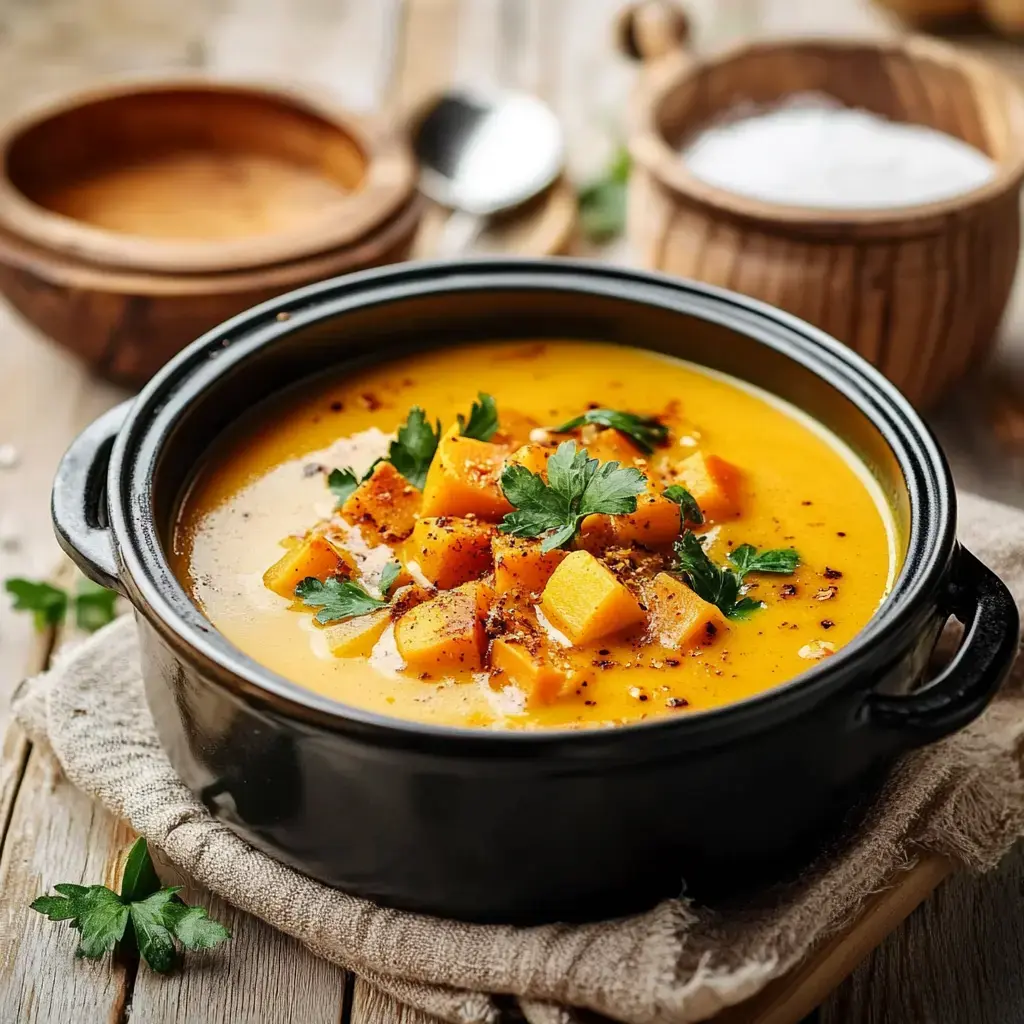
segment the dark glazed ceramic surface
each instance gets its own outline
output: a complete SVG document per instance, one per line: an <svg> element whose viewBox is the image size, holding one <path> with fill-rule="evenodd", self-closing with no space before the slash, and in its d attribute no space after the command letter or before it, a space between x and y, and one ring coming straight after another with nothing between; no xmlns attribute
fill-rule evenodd
<svg viewBox="0 0 1024 1024"><path fill-rule="evenodd" d="M60 541L90 576L124 591L136 606L148 698L172 764L210 809L248 840L327 883L392 905L469 919L530 921L601 916L638 909L686 887L698 897L714 898L793 870L876 783L899 753L964 726L988 703L1010 666L1018 639L1017 611L1002 582L955 542L955 498L946 465L929 433L899 394L860 358L803 322L731 293L668 278L577 262L484 261L407 265L326 282L263 305L208 334L165 368L136 400L96 422L69 450L54 486L54 519ZM809 412L849 443L875 473L893 505L904 568L882 609L854 643L784 686L731 706L618 729L509 733L426 726L344 706L276 676L235 650L206 622L171 573L163 553L181 494L211 439L253 404L310 374L472 339L583 337L641 346L694 360L762 386ZM967 626L960 651L935 679L925 679L927 656L942 624L952 614Z"/></svg>

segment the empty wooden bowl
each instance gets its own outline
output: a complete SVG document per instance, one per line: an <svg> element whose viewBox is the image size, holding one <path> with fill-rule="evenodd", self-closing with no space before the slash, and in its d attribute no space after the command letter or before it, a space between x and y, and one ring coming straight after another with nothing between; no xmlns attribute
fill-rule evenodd
<svg viewBox="0 0 1024 1024"><path fill-rule="evenodd" d="M1008 76L984 61L934 41L917 38L868 43L837 40L786 41L752 45L700 62L684 51L686 23L667 5L650 0L631 9L620 25L622 45L636 56L650 55L633 102L629 141L634 164L629 187L628 235L643 265L738 290L791 312L835 335L877 365L918 405L932 403L969 368L981 361L992 348L1014 279L1020 242L1019 194L1024 168L1024 96ZM797 92L817 92L894 120L928 125L970 143L996 161L996 175L983 186L939 202L879 210L806 208L773 204L735 194L699 180L688 169L678 150L698 131L743 103L767 107Z"/></svg>
<svg viewBox="0 0 1024 1024"><path fill-rule="evenodd" d="M221 321L283 291L331 276L404 258L409 253L423 207L415 192L415 164L403 138L385 125L353 117L315 99L280 89L192 80L116 84L79 93L12 122L0 131L0 290L26 319L110 378L140 384L178 350Z"/></svg>

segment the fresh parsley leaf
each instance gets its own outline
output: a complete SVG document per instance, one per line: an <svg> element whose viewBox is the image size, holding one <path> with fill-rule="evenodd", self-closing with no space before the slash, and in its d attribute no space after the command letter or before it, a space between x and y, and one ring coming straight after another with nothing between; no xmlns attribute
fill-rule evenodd
<svg viewBox="0 0 1024 1024"><path fill-rule="evenodd" d="M478 394L478 401L472 404L468 421L460 414L457 418L461 435L484 441L489 441L497 431L499 419L495 399L491 395L482 392Z"/></svg>
<svg viewBox="0 0 1024 1024"><path fill-rule="evenodd" d="M148 846L144 837L139 837L131 847L126 857L122 875L121 898L129 902L144 899L160 889L160 883L148 851ZM55 886L56 890L61 891L61 886Z"/></svg>
<svg viewBox="0 0 1024 1024"><path fill-rule="evenodd" d="M742 577L752 572L781 574L788 575L793 573L799 564L799 555L794 548L780 549L773 549L760 552L750 544L742 544L727 555Z"/></svg>
<svg viewBox="0 0 1024 1024"><path fill-rule="evenodd" d="M5 589L14 597L13 608L18 611L27 611L33 614L36 628L41 631L50 626L60 625L65 621L69 609L73 607L77 628L92 632L111 622L116 616L117 593L85 579L81 579L73 596L63 589L46 582L15 578L5 580Z"/></svg>
<svg viewBox="0 0 1024 1024"><path fill-rule="evenodd" d="M166 905L163 912L164 923L171 931L176 939L187 949L201 949L210 948L231 936L229 930L219 923L209 918L206 908L198 906L189 906L176 899Z"/></svg>
<svg viewBox="0 0 1024 1024"><path fill-rule="evenodd" d="M581 227L587 238L596 243L606 242L623 233L626 219L626 188L631 167L631 161L627 150L622 146L616 153L603 174L578 190L578 199Z"/></svg>
<svg viewBox="0 0 1024 1024"><path fill-rule="evenodd" d="M668 440L669 431L667 427L655 418L639 416L633 413L603 408L589 410L553 429L558 433L568 432L586 424L593 424L616 429L630 437L634 444L646 454L651 454L655 446L664 444Z"/></svg>
<svg viewBox="0 0 1024 1024"><path fill-rule="evenodd" d="M116 616L116 607L118 596L116 592L105 588L83 577L78 583L74 600L75 619L78 628L85 631L93 632L113 621Z"/></svg>
<svg viewBox="0 0 1024 1024"><path fill-rule="evenodd" d="M647 481L636 468L623 468L616 462L601 463L588 457L586 450L577 451L572 440L561 443L547 463L548 482L519 464L511 464L505 468L501 477L502 491L515 510L506 515L499 526L500 531L517 536L544 538L540 549L545 552L567 545L576 535L583 519L590 514L628 514L636 511L636 496L644 491Z"/></svg>
<svg viewBox="0 0 1024 1024"><path fill-rule="evenodd" d="M171 932L165 922L164 915L167 907L181 889L176 886L162 889L142 900L133 902L124 909L129 910L135 939L139 953L153 969L160 973L167 973L175 966L176 951Z"/></svg>
<svg viewBox="0 0 1024 1024"><path fill-rule="evenodd" d="M398 561L393 561L386 564L381 573L379 584L379 588L382 595L386 597L388 593L401 571L402 567Z"/></svg>
<svg viewBox="0 0 1024 1024"><path fill-rule="evenodd" d="M440 421L432 428L422 408L415 406L410 409L406 423L398 428L396 440L390 444L388 459L394 466L408 481L421 490L425 483L427 471L435 453L440 439Z"/></svg>
<svg viewBox="0 0 1024 1024"><path fill-rule="evenodd" d="M688 522L694 525L702 525L704 521L702 512L696 500L688 490L680 485L672 485L663 491L663 496L679 505L681 510L681 517L683 522Z"/></svg>
<svg viewBox="0 0 1024 1024"><path fill-rule="evenodd" d="M799 563L799 557L795 549L779 549L758 553L752 545L743 544L728 555L735 568L720 567L711 561L697 536L690 531L685 531L681 539L675 543L675 559L673 570L683 574L694 591L705 600L715 604L728 618L741 619L763 606L761 602L739 595L744 577L751 572L791 574Z"/></svg>
<svg viewBox="0 0 1024 1024"><path fill-rule="evenodd" d="M345 467L333 469L327 478L327 484L336 499L336 504L339 508L351 495L356 489L360 482L351 468Z"/></svg>
<svg viewBox="0 0 1024 1024"><path fill-rule="evenodd" d="M69 601L68 594L62 589L42 581L36 581L20 578L10 578L5 581L5 590L14 597L13 608L17 611L27 611L33 614L36 628L41 631L52 625L58 625L63 622L66 616Z"/></svg>
<svg viewBox="0 0 1024 1024"><path fill-rule="evenodd" d="M160 888L145 841L139 838L127 855L120 896L102 884L86 887L65 882L53 886L60 896L42 895L32 902L30 907L53 921L68 921L80 934L80 943L75 955L96 959L120 944L132 943L151 968L160 972L170 971L176 962L175 938L186 949L208 948L231 936L228 930L208 918L205 908L185 905L177 895L181 887Z"/></svg>
<svg viewBox="0 0 1024 1024"><path fill-rule="evenodd" d="M315 618L321 625L366 614L386 606L388 602L373 597L357 583L332 577L323 582L315 577L308 577L299 582L295 589L295 596L309 607L319 608Z"/></svg>

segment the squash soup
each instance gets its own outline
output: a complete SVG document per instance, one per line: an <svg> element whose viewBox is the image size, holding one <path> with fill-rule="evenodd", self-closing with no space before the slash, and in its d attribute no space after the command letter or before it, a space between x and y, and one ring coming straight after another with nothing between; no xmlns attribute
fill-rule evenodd
<svg viewBox="0 0 1024 1024"><path fill-rule="evenodd" d="M658 354L605 344L556 341L478 345L421 354L318 381L257 409L216 446L185 497L173 541L174 569L210 621L233 644L272 671L350 705L422 722L502 729L608 726L728 704L783 683L843 647L868 623L888 591L897 565L891 518L876 482L854 456L820 426L778 400L737 381Z"/></svg>

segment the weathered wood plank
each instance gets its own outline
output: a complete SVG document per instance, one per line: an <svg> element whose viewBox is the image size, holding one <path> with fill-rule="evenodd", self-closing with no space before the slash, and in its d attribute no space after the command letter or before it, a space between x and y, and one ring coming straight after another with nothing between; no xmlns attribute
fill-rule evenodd
<svg viewBox="0 0 1024 1024"><path fill-rule="evenodd" d="M389 995L384 994L358 978L355 983L351 1017L351 1024L441 1024L435 1018L399 1003Z"/></svg>

